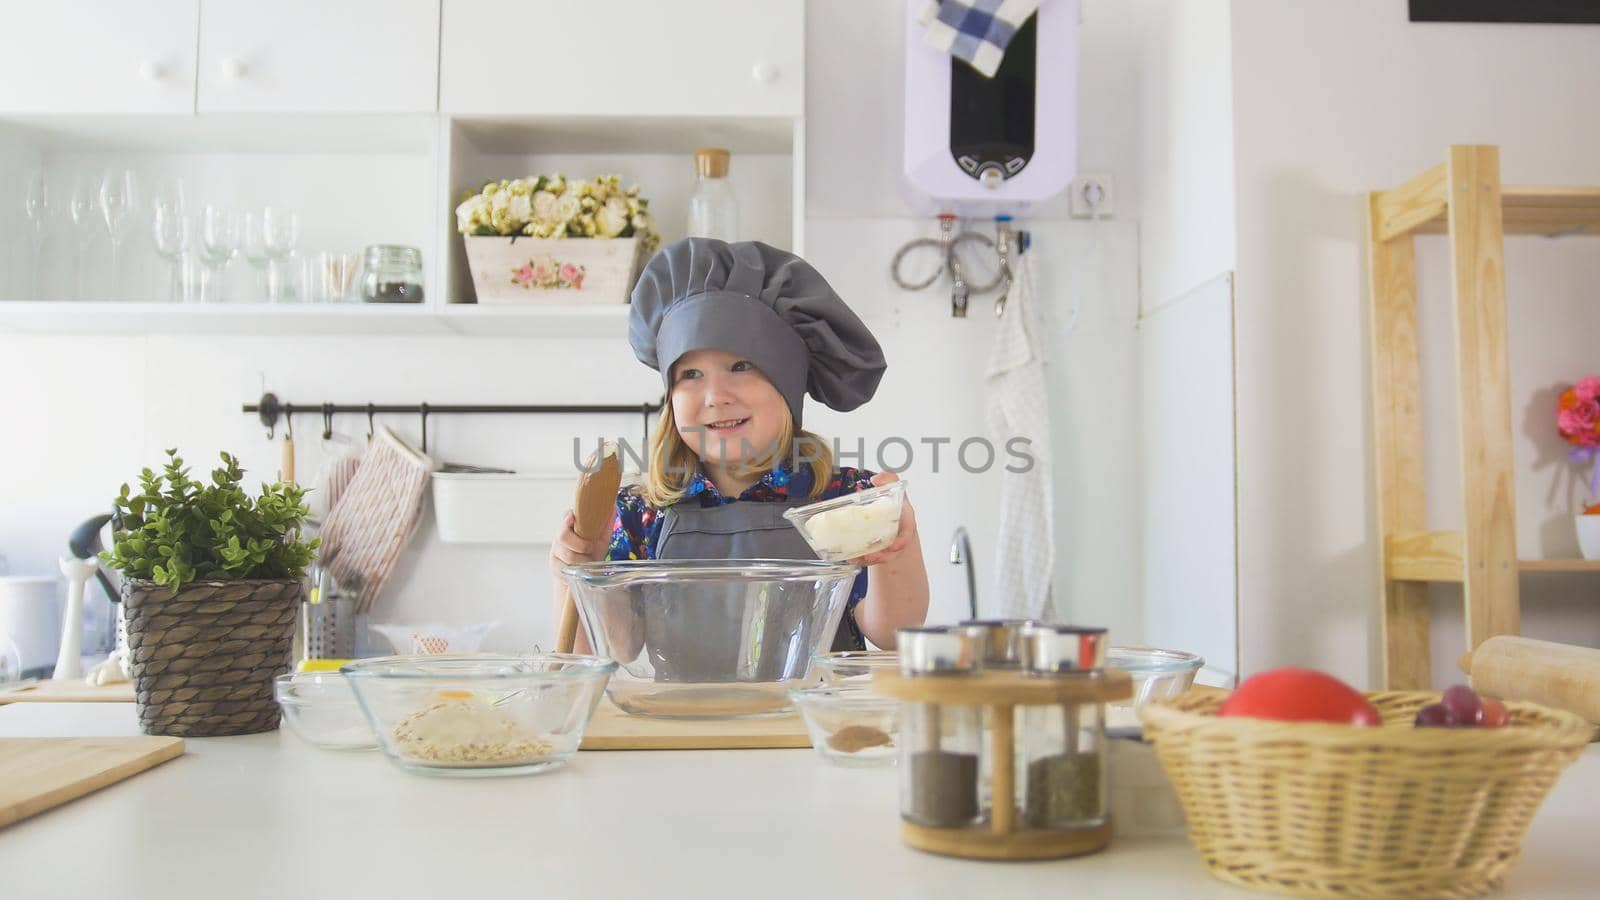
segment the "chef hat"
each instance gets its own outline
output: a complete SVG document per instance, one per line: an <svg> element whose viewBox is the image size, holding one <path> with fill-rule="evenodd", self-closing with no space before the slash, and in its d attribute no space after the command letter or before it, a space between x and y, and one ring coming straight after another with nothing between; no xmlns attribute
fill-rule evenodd
<svg viewBox="0 0 1600 900"><path fill-rule="evenodd" d="M866 326L809 263L795 255L759 242L728 243L710 238L687 238L663 248L648 262L633 292L628 339L640 361L660 372L670 392L672 365L688 352L710 349L736 354L753 362L776 387L790 408L796 428L800 428L803 395L807 392L827 406L842 411L854 410L872 397L886 368L881 348Z"/></svg>

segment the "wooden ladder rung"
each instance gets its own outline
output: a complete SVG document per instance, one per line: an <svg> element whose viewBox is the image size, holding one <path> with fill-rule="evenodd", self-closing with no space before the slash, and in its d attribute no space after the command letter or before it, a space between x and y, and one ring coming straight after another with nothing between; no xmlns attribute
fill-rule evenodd
<svg viewBox="0 0 1600 900"><path fill-rule="evenodd" d="M1390 536L1386 541L1387 579L1394 581L1438 582L1463 583L1464 536L1462 531L1433 531Z"/></svg>

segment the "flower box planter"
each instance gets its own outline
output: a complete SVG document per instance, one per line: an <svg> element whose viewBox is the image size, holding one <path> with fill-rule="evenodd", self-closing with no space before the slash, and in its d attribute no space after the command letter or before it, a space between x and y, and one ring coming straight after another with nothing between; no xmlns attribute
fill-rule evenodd
<svg viewBox="0 0 1600 900"><path fill-rule="evenodd" d="M639 238L564 238L560 239L463 235L477 301L481 304L626 304L643 263L643 241Z"/></svg>

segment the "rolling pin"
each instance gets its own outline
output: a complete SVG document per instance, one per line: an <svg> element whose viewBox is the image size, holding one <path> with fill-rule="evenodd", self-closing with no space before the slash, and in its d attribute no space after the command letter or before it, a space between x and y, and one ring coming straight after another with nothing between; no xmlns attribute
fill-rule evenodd
<svg viewBox="0 0 1600 900"><path fill-rule="evenodd" d="M1600 650L1515 636L1490 637L1459 660L1460 668L1469 674L1472 689L1503 700L1527 701L1573 713L1592 723L1600 723Z"/></svg>
<svg viewBox="0 0 1600 900"><path fill-rule="evenodd" d="M607 535L616 513L616 501L621 482L621 468L616 446L607 441L596 455L591 457L577 481L573 506L576 534L586 540L598 539ZM570 587L566 589L557 639L557 652L568 653L574 648L579 617Z"/></svg>

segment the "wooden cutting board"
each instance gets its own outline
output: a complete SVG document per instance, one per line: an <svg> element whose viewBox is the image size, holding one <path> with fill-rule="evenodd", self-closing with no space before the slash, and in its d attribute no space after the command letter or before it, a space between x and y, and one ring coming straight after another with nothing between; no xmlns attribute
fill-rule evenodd
<svg viewBox="0 0 1600 900"><path fill-rule="evenodd" d="M681 750L704 749L785 749L808 748L812 746L803 724L797 714L751 719L714 720L677 720L631 716L621 711L608 700L603 700L591 718L581 745L582 750Z"/></svg>
<svg viewBox="0 0 1600 900"><path fill-rule="evenodd" d="M183 754L184 741L173 737L108 737L100 738L0 738L0 828L90 793Z"/></svg>
<svg viewBox="0 0 1600 900"><path fill-rule="evenodd" d="M134 702L134 690L131 682L122 682L99 686L92 685L81 679L47 680L21 685L7 689L0 688L0 704L16 702Z"/></svg>

